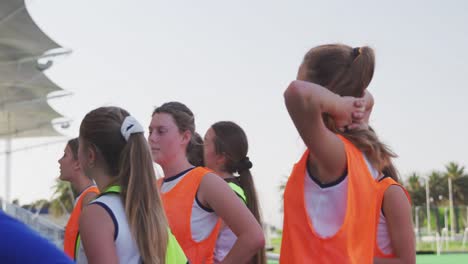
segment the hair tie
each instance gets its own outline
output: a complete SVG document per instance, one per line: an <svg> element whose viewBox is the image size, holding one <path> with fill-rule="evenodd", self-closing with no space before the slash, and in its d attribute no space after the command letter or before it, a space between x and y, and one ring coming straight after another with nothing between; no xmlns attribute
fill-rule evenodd
<svg viewBox="0 0 468 264"><path fill-rule="evenodd" d="M357 48L353 48L352 53L354 58L358 57L361 53L362 51L360 47L355 47Z"/></svg>
<svg viewBox="0 0 468 264"><path fill-rule="evenodd" d="M237 171L239 173L243 171L251 169L253 165L251 161L250 161L248 156L247 156L243 158L238 162L238 166Z"/></svg>
<svg viewBox="0 0 468 264"><path fill-rule="evenodd" d="M138 133L144 133L144 129L143 128L136 119L132 116L127 116L124 120L121 126L121 133L127 142L131 134Z"/></svg>

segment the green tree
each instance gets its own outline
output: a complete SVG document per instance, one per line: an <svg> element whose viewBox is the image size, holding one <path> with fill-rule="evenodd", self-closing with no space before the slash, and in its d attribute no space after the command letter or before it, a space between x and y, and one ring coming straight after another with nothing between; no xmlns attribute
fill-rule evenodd
<svg viewBox="0 0 468 264"><path fill-rule="evenodd" d="M440 233L443 226L443 221L439 212L438 208L440 205L447 204L447 192L448 194L447 186L447 182L443 176L443 173L436 171L432 171L428 176L429 181L430 197L431 208L435 213L435 220L437 231Z"/></svg>
<svg viewBox="0 0 468 264"><path fill-rule="evenodd" d="M452 191L451 196L452 194L452 203L449 204L450 208L451 222L452 233L453 232L459 233L459 227L457 219L458 219L458 210L454 212L454 205L462 205L465 199L464 196L464 190L462 185L465 181L462 179L466 176L465 171L465 166L461 166L455 162L450 162L445 166L446 170L445 175L444 175L447 181L451 181Z"/></svg>
<svg viewBox="0 0 468 264"><path fill-rule="evenodd" d="M407 179L406 188L411 197L412 202L413 206L421 206L426 204L426 201L425 186L421 184L421 177L416 173L414 172L410 174L410 175Z"/></svg>
<svg viewBox="0 0 468 264"><path fill-rule="evenodd" d="M53 188L55 190L50 203L50 211L56 218L72 211L74 204L74 198L72 189L70 183L57 179L55 184Z"/></svg>
<svg viewBox="0 0 468 264"><path fill-rule="evenodd" d="M464 191L467 188L463 188L462 184L464 183L464 178L467 177L464 166L461 166L455 162L450 162L445 166L446 170L445 175L446 177L451 179L452 181L453 195L454 205L463 205L465 201L465 195Z"/></svg>

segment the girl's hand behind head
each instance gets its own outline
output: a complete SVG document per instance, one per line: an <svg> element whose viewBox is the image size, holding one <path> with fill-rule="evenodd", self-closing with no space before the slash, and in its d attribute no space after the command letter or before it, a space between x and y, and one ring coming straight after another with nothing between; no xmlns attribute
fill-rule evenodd
<svg viewBox="0 0 468 264"><path fill-rule="evenodd" d="M352 124L347 127L348 130L365 130L369 129L369 121L371 113L373 109L374 103L374 99L371 93L366 89L365 94L363 98L363 101L356 101L356 106L358 107L362 107L362 102L364 105L365 110L364 110L363 114L359 113L359 112L355 114L353 112L353 120Z"/></svg>
<svg viewBox="0 0 468 264"><path fill-rule="evenodd" d="M343 131L352 127L354 128L359 126L363 123L365 111L365 102L363 98L358 98L345 96L339 98L336 103L332 111L329 113L333 118L337 127Z"/></svg>

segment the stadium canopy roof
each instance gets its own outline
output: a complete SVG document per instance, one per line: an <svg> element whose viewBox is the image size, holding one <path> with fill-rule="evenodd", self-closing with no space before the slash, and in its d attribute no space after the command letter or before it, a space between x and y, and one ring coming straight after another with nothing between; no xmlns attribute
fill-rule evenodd
<svg viewBox="0 0 468 264"><path fill-rule="evenodd" d="M58 122L52 122L62 116L49 106L48 100L61 95L50 96L50 92L64 91L50 80L43 72L53 65L53 57L71 52L64 49L46 35L33 21L26 8L24 0L0 0L0 138L14 138L56 136L61 135L53 128ZM66 122L61 124L66 125Z"/></svg>

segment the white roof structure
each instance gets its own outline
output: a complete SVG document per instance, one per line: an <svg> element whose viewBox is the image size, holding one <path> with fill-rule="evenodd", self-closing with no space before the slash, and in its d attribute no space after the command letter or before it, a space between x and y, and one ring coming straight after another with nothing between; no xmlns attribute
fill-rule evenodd
<svg viewBox="0 0 468 264"><path fill-rule="evenodd" d="M69 53L48 37L42 31L33 21L26 8L24 0L0 0L0 139L4 139L6 143L5 174L5 201L10 202L11 158L11 140L15 138L57 136L61 135L54 128L54 124L60 124L53 119L63 117L48 105L48 99L64 95L49 96L50 92L64 91L46 77L43 72L52 66L53 62L52 58L56 56ZM61 124L65 126L69 123L65 121Z"/></svg>
<svg viewBox="0 0 468 264"><path fill-rule="evenodd" d="M70 51L65 51L55 42L45 35L34 22L26 9L24 0L0 0L0 139L30 137L56 136L61 135L54 129L52 121L62 116L50 107L46 101L51 98L48 93L63 90L46 77L43 72L53 64L52 57L68 53Z"/></svg>

